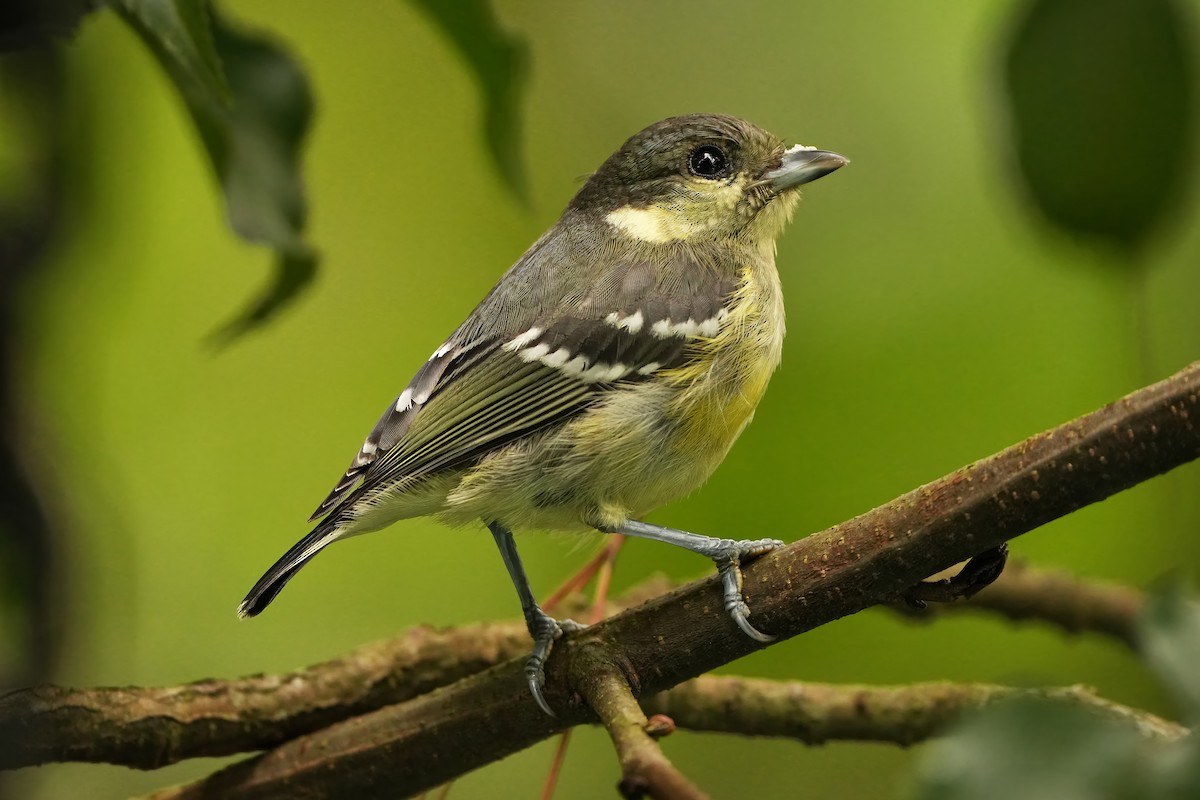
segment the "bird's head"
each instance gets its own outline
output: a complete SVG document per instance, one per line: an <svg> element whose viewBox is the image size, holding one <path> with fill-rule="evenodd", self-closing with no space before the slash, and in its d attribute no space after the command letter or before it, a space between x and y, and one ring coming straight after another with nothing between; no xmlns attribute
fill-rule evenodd
<svg viewBox="0 0 1200 800"><path fill-rule="evenodd" d="M599 167L572 201L570 209L600 216L622 235L647 244L718 239L746 235L773 241L786 223L798 197L797 187L827 174L849 162L837 153L798 146L788 147L778 137L734 116L707 114L696 114L665 119L635 134Z"/></svg>

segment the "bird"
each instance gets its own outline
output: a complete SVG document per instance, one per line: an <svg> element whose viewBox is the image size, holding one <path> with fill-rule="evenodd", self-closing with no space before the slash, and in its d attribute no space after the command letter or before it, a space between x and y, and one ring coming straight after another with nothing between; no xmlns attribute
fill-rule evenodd
<svg viewBox="0 0 1200 800"><path fill-rule="evenodd" d="M731 540L644 523L641 516L698 488L714 471L751 418L781 357L785 326L783 294L775 262L776 241L798 205L798 188L849 163L843 155L802 145L786 146L782 139L738 117L720 114L690 114L657 121L629 138L587 178L558 219L502 277L460 326L430 356L382 415L338 482L309 519L317 524L264 574L239 605L240 617L257 616L312 557L334 542L409 518L431 516L452 526L483 523L491 532L514 586L534 645L523 672L536 705L555 716L544 696L544 665L556 640L583 626L551 617L538 606L516 549L514 530L617 533L677 545L714 560L721 578L725 608L738 628L759 642L775 638L753 627L741 590L741 563L783 545L779 539Z"/></svg>

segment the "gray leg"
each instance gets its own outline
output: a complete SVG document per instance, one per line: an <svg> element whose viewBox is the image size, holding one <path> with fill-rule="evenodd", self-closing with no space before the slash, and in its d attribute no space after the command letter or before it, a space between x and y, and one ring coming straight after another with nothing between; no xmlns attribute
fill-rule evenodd
<svg viewBox="0 0 1200 800"><path fill-rule="evenodd" d="M534 641L534 647L525 667L525 674L532 694L539 707L550 717L556 716L544 698L541 688L545 685L544 666L554 642L564 634L580 630L585 626L571 620L556 620L544 612L535 600L518 553L512 533L499 523L489 521L488 526L493 535L511 579L517 591L528 630Z"/></svg>
<svg viewBox="0 0 1200 800"><path fill-rule="evenodd" d="M718 567L724 591L724 606L740 629L749 636L759 642L771 642L777 637L759 631L748 622L749 610L742 595L742 573L740 567L741 560L761 555L782 546L784 542L774 539L744 540L721 539L668 528L629 519L614 532L679 546L712 559Z"/></svg>

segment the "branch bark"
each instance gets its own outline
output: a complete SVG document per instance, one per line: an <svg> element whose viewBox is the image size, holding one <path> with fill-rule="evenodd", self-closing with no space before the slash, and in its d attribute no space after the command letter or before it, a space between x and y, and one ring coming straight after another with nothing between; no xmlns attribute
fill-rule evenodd
<svg viewBox="0 0 1200 800"><path fill-rule="evenodd" d="M747 595L763 627L791 635L875 602L888 601L913 581L1055 517L1165 471L1200 454L1196 421L1199 363L1120 402L1024 442L851 521L804 540L747 567ZM263 748L388 704L415 697L443 684L524 653L527 643L521 625L499 623L439 632L423 629L357 650L346 657L294 673L158 689L74 690L41 686L0 697L0 767L24 766L54 760L103 760L151 768L183 758ZM655 691L755 647L727 625L712 579L683 587L642 609L589 630L579 638L601 642L629 665L634 688ZM1088 583L1059 574L1017 569L962 607L983 607L1014 618L1040 617L1067 629L1096 629L1128 642L1141 599L1133 590ZM407 772L380 778L395 792L393 780L410 779L413 792L525 746L589 715L566 691L565 666L576 644L567 640L551 660L550 697L567 707L560 723L518 713L488 741L473 741L471 759L450 772L429 774L416 759ZM457 721L446 730L459 730L487 708L527 706L515 662L452 689L438 700ZM347 723L351 730L377 731L377 726L425 717L417 700ZM286 748L231 768L235 776L250 770L266 778L290 753ZM430 732L413 736L426 756L446 753L445 744ZM400 743L383 738L359 752L372 764ZM331 729L297 741L300 748L327 744ZM471 707L470 697L492 697L487 706ZM330 767L335 773L345 765L335 751ZM203 797L203 784L184 790Z"/></svg>
<svg viewBox="0 0 1200 800"><path fill-rule="evenodd" d="M1044 689L1021 689L997 685L939 682L887 687L788 682L732 677L702 676L643 701L646 712L670 716L678 726L692 730L792 738L808 744L820 744L833 740L868 741L909 746L938 734L963 714L997 702L1021 698L1033 698L1085 708L1098 715L1133 727L1150 741L1170 742L1185 738L1189 729L1149 713L1110 702L1084 686Z"/></svg>
<svg viewBox="0 0 1200 800"><path fill-rule="evenodd" d="M522 621L505 621L443 629L416 628L396 637L357 648L341 658L284 674L252 676L229 680L209 680L171 687L110 687L79 689L42 685L0 695L0 770L64 761L110 763L150 770L188 759L264 750L336 722L417 696L526 653L529 643ZM890 605L897 612L922 622L931 622L942 614L981 610L1016 620L1040 620L1072 632L1088 631L1113 636L1133 648L1135 623L1143 602L1141 593L1128 587L1078 578L1065 572L1012 563L992 586L967 601L916 611L903 602ZM661 574L641 583L607 606L609 615L677 587Z"/></svg>
<svg viewBox="0 0 1200 800"><path fill-rule="evenodd" d="M875 604L889 602L919 580L1090 503L1096 502L1200 456L1200 367L1200 363L1088 415L1034 437L907 494L879 508L762 557L745 569L745 591L758 628L788 638ZM583 647L607 647L613 662L622 664L635 694L656 693L760 648L739 632L722 608L718 581L713 578L690 584L560 642L547 665L547 698L560 717L547 719L529 699L517 659L424 696L330 726L159 797L265 798L303 787L306 797L383 796L417 792L521 749L565 727L595 719L568 679L568 664Z"/></svg>
<svg viewBox="0 0 1200 800"><path fill-rule="evenodd" d="M360 647L345 657L286 674L257 675L233 681L201 681L180 686L160 688L127 687L76 690L47 684L0 695L0 770L59 761L86 761L116 763L149 770L188 758L260 750L387 704L410 699L528 651L529 639L524 623L514 622L470 625L444 631L416 628L396 638Z"/></svg>
<svg viewBox="0 0 1200 800"><path fill-rule="evenodd" d="M111 763L149 770L187 759L263 750L342 720L407 700L526 653L529 645L523 621L505 621L443 629L416 628L391 639L362 646L340 658L284 674L249 676L241 679L203 681L172 687L110 687L77 689L44 684L0 695L0 770L64 761ZM994 584L968 601L916 611L903 602L890 604L896 612L926 623L945 613L990 612L1015 620L1040 620L1072 632L1090 631L1111 636L1134 648L1135 623L1143 602L1141 593L1128 587L1075 577L1067 573L1013 562ZM679 586L660 574L640 583L608 606L608 616Z"/></svg>
<svg viewBox="0 0 1200 800"><path fill-rule="evenodd" d="M206 680L173 687L123 687L76 689L44 684L0 695L0 770L64 761L113 763L142 769L154 769L186 759L261 750L383 706L408 700L528 652L530 642L524 622L513 620L440 629L418 627L394 638L361 646L345 656L288 673L250 676L234 680ZM672 583L659 574L636 586L607 608L611 614L671 589ZM581 599L571 614L586 608Z"/></svg>
<svg viewBox="0 0 1200 800"><path fill-rule="evenodd" d="M622 797L634 800L647 795L655 800L707 800L707 796L672 765L648 730L648 719L633 694L622 670L609 659L609 653L601 648L587 648L580 651L571 663L572 682L578 686L584 699L595 712L612 739L623 774L618 787Z"/></svg>

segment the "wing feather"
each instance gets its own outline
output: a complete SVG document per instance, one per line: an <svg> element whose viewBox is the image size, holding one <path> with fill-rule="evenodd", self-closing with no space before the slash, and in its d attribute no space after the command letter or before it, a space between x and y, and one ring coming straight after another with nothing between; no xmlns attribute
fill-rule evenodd
<svg viewBox="0 0 1200 800"><path fill-rule="evenodd" d="M434 392L452 367L461 368L461 364L472 352L473 348L459 348L451 340L438 349L421 367L405 389L385 410L345 472L333 489L310 516L310 522L326 515L349 494L380 455L392 449L407 431L420 408Z"/></svg>
<svg viewBox="0 0 1200 800"><path fill-rule="evenodd" d="M619 383L644 380L657 371L679 365L688 355L687 343L716 330L723 307L736 289L733 279L702 263L690 263L688 277L681 281L676 270L661 270L641 262L610 264L608 278L592 276L596 292L555 297L554 287L563 283L554 273L521 274L522 262L504 279L516 281L528 289L527 303L515 308L504 305L493 291L453 336L424 364L395 402L386 410L345 473L313 517L351 513L356 500L412 476L433 474L473 463L493 449L577 414ZM547 312L538 297L564 305Z"/></svg>

